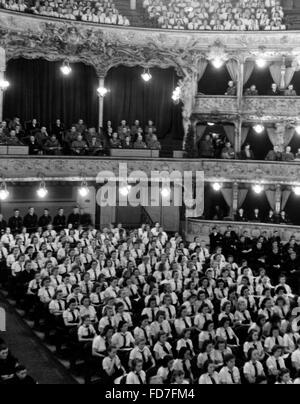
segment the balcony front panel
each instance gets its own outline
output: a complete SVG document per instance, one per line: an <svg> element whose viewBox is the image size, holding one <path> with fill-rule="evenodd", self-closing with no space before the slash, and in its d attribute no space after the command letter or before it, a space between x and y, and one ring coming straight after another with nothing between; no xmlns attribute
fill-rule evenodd
<svg viewBox="0 0 300 404"><path fill-rule="evenodd" d="M300 97L285 97L281 96L275 97L257 96L259 97L244 97L242 104L242 111L241 111L246 119L254 119L262 113L264 120L280 120L281 118L288 119L294 119L299 116L300 108Z"/></svg>
<svg viewBox="0 0 300 404"><path fill-rule="evenodd" d="M196 98L194 107L193 111L195 115L206 115L210 114L215 115L236 115L238 112L238 101L237 97L225 96L206 96L198 95Z"/></svg>

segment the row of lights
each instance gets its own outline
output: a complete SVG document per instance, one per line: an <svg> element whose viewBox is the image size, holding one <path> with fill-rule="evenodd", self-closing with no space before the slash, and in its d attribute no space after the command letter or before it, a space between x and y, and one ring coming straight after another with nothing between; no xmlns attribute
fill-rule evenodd
<svg viewBox="0 0 300 404"><path fill-rule="evenodd" d="M127 197L130 193L132 189L132 187L131 185L128 185L120 187L119 191L120 193L123 197ZM171 192L169 188L165 187L161 189L161 196L164 198L168 198L170 196Z"/></svg>
<svg viewBox="0 0 300 404"><path fill-rule="evenodd" d="M257 194L261 194L264 190L264 186L260 184L255 184L252 186L253 192ZM220 183L217 182L212 184L212 187L215 192L219 192L222 188L224 186ZM300 196L300 186L294 186L293 189L294 193L298 196Z"/></svg>
<svg viewBox="0 0 300 404"><path fill-rule="evenodd" d="M48 194L48 190L46 187L45 181L41 181L39 187L36 191L37 196L41 199L45 199ZM0 200L3 201L7 200L10 194L7 188L7 185L5 181L3 181L0 186ZM87 197L89 193L89 189L87 185L86 181L83 181L78 189L78 192L81 197Z"/></svg>
<svg viewBox="0 0 300 404"><path fill-rule="evenodd" d="M219 69L224 66L225 60L220 57L215 57L217 58L212 59L211 64L217 69ZM261 69L266 67L267 65L267 60L262 57L260 57L255 60L255 62L257 67Z"/></svg>

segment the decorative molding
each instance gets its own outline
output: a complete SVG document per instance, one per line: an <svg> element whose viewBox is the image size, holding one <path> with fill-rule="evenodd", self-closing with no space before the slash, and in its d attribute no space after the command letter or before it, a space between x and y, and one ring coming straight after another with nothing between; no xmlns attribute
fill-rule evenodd
<svg viewBox="0 0 300 404"><path fill-rule="evenodd" d="M44 175L46 179L53 181L79 181L83 176L93 181L96 179L98 173L102 171L111 171L118 175L120 163L126 163L128 167L128 171L141 170L150 177L152 171L166 171L170 172L177 171L181 173L188 171L204 171L205 179L206 182L236 183L254 183L259 182L265 184L272 184L276 185L280 184L291 185L299 184L300 174L300 162L288 163L274 163L258 161L197 160L181 159L156 159L122 158L94 158L48 157L19 156L14 158L8 158L2 157L0 160L0 176L8 180L23 181L40 181L40 176Z"/></svg>
<svg viewBox="0 0 300 404"><path fill-rule="evenodd" d="M288 242L290 240L291 236L295 235L297 240L300 241L300 226L278 225L263 224L253 223L241 223L229 221L215 221L217 222L197 219L188 219L187 238L190 242L194 241L195 237L200 237L204 238L209 242L209 235L211 232L213 227L217 227L220 232L224 233L229 225L232 226L233 230L240 236L242 235L244 231L248 231L250 236L256 238L260 235L265 231L267 232L269 236L273 235L275 231L278 231L281 238L284 242Z"/></svg>
<svg viewBox="0 0 300 404"><path fill-rule="evenodd" d="M242 118L243 121L250 122L259 120L266 122L292 122L299 121L300 101L300 97L266 97L262 96L254 97L243 97L240 109L237 97L221 96L205 96L197 95L196 98L193 111L193 119L207 120L207 117L211 119L215 116L219 120L236 120L237 116Z"/></svg>

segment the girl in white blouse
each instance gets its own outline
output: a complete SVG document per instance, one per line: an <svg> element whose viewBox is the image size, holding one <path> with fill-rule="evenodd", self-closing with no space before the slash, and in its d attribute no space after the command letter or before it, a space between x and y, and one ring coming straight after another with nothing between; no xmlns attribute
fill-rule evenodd
<svg viewBox="0 0 300 404"><path fill-rule="evenodd" d="M200 376L199 383L201 385L215 385L219 384L219 376L216 370L215 364L212 362L207 362L206 367L205 365L206 371L201 377Z"/></svg>

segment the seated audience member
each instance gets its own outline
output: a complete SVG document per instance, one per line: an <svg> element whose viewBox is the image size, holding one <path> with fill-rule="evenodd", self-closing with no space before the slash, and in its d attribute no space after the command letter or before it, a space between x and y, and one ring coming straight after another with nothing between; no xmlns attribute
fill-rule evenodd
<svg viewBox="0 0 300 404"><path fill-rule="evenodd" d="M52 134L50 138L50 139L47 140L44 145L45 154L50 155L60 155L61 153L61 146L55 134Z"/></svg>
<svg viewBox="0 0 300 404"><path fill-rule="evenodd" d="M15 376L12 381L12 384L15 385L36 385L37 383L28 373L27 369L23 366L20 365L16 367L15 372Z"/></svg>
<svg viewBox="0 0 300 404"><path fill-rule="evenodd" d="M229 81L227 90L225 94L227 96L236 96L237 94L237 88L236 84L233 81Z"/></svg>
<svg viewBox="0 0 300 404"><path fill-rule="evenodd" d="M148 148L151 150L161 150L161 145L159 141L158 140L157 136L154 134L153 134L150 139L147 143Z"/></svg>
<svg viewBox="0 0 300 404"><path fill-rule="evenodd" d="M3 384L8 384L12 383L18 363L17 359L14 358L10 352L8 348L4 343L0 343L0 385Z"/></svg>
<svg viewBox="0 0 300 404"><path fill-rule="evenodd" d="M146 143L144 142L142 134L138 134L136 138L136 140L133 145L133 148L136 149L146 149L147 147Z"/></svg>
<svg viewBox="0 0 300 404"><path fill-rule="evenodd" d="M269 90L267 95L270 96L280 96L281 94L280 90L278 88L277 84L273 83L270 90Z"/></svg>
<svg viewBox="0 0 300 404"><path fill-rule="evenodd" d="M210 135L208 134L207 134L204 139L200 140L199 145L199 157L204 158L213 158L214 156L214 148L212 140Z"/></svg>
<svg viewBox="0 0 300 404"><path fill-rule="evenodd" d="M250 88L246 89L244 93L245 96L257 96L259 95L258 91L256 87L256 85L251 85Z"/></svg>
<svg viewBox="0 0 300 404"><path fill-rule="evenodd" d="M267 161L282 161L282 152L281 154L279 146L274 146L273 150L269 151L265 159Z"/></svg>
<svg viewBox="0 0 300 404"><path fill-rule="evenodd" d="M227 141L224 148L222 149L221 156L222 159L235 159L235 153L233 147L232 147L230 142Z"/></svg>
<svg viewBox="0 0 300 404"><path fill-rule="evenodd" d="M247 222L248 220L245 214L244 209L240 208L236 214L235 217L235 221L240 222Z"/></svg>
<svg viewBox="0 0 300 404"><path fill-rule="evenodd" d="M79 134L76 140L72 142L71 147L71 149L74 155L85 155L88 149L88 146L83 137L81 134Z"/></svg>
<svg viewBox="0 0 300 404"><path fill-rule="evenodd" d="M287 146L285 150L285 152L283 152L282 157L282 161L289 162L294 161L295 159L295 157L291 150L291 147L289 146Z"/></svg>
<svg viewBox="0 0 300 404"><path fill-rule="evenodd" d="M300 149L298 149L296 154L295 157L295 158L297 161L300 160Z"/></svg>
<svg viewBox="0 0 300 404"><path fill-rule="evenodd" d="M295 90L293 85L291 85L293 84L289 85L287 89L284 92L284 96L293 96L291 97L297 96L297 94Z"/></svg>
<svg viewBox="0 0 300 404"><path fill-rule="evenodd" d="M254 154L252 150L251 151L251 146L248 144L247 143L244 147L244 148L241 153L241 160L254 160Z"/></svg>
<svg viewBox="0 0 300 404"><path fill-rule="evenodd" d="M88 147L89 155L94 156L96 156L101 155L104 150L104 149L103 145L101 141L97 136L96 134L93 134L89 140L88 141Z"/></svg>
<svg viewBox="0 0 300 404"><path fill-rule="evenodd" d="M118 136L118 133L114 132L112 135L112 136L109 142L110 144L110 148L113 149L117 149L122 148L122 145L120 140Z"/></svg>

